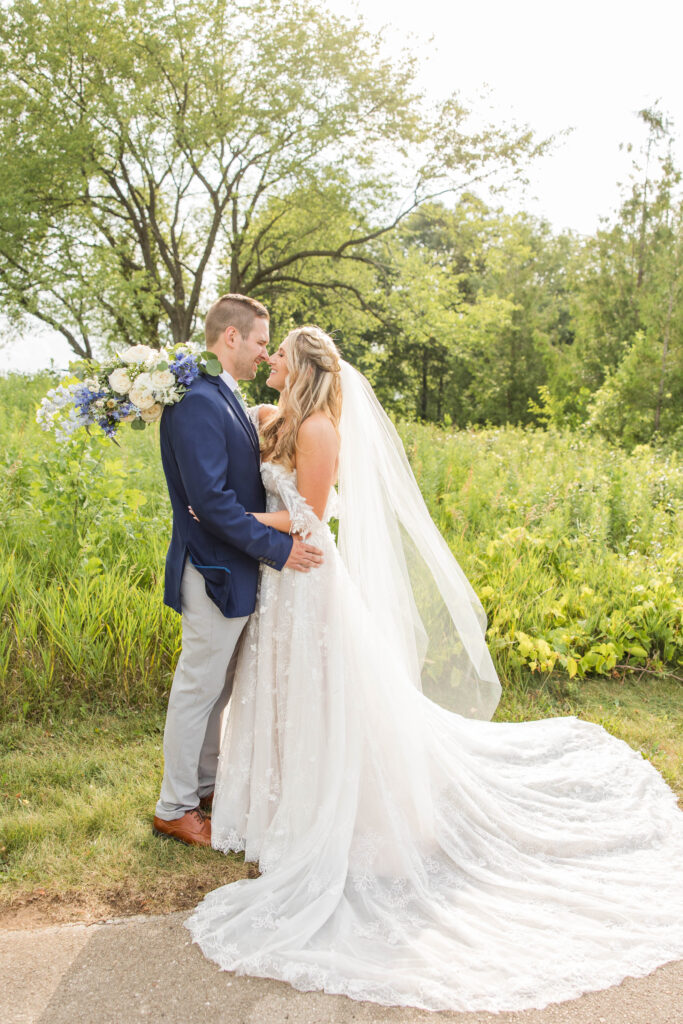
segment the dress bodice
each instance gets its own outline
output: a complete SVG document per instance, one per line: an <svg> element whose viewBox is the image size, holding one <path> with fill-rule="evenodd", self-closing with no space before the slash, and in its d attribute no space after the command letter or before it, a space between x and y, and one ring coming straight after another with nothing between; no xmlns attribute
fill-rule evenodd
<svg viewBox="0 0 683 1024"><path fill-rule="evenodd" d="M292 533L313 534L328 523L330 519L338 515L338 497L335 488L331 489L324 516L322 521L318 519L310 505L297 489L297 476L296 469L290 470L278 463L270 461L261 463L261 473L267 499L266 512L273 512L285 509L289 512L292 522Z"/></svg>
<svg viewBox="0 0 683 1024"><path fill-rule="evenodd" d="M290 470L281 464L271 461L261 462L261 474L267 498L266 512L274 512L286 509L290 514L292 521L292 533L312 534L326 526L331 518L339 516L339 501L335 487L331 489L323 519L319 520L311 507L297 489L297 476L296 469ZM258 432L260 428L259 417L260 406L248 407L247 415Z"/></svg>

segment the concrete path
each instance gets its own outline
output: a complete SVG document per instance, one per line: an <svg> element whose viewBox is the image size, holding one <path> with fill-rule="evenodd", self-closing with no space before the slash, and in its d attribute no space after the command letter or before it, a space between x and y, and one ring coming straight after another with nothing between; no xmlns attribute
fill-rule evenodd
<svg viewBox="0 0 683 1024"><path fill-rule="evenodd" d="M182 925L186 912L162 917L141 917L94 925L70 925L23 931L0 931L0 1024L197 1024L434 1024L441 1021L456 1024L683 1024L683 962L664 966L645 979L628 979L619 986L547 1008L519 1013L428 1013L410 1009L386 1008L319 993L299 993L282 983L223 974L203 957Z"/></svg>

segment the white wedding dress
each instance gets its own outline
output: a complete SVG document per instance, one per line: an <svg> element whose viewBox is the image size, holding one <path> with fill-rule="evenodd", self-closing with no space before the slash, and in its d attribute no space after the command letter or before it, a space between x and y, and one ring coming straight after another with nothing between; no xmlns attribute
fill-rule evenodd
<svg viewBox="0 0 683 1024"><path fill-rule="evenodd" d="M642 756L598 726L572 718L503 725L461 717L424 697L405 670L403 652L387 640L343 562L328 526L315 518L296 489L296 474L270 462L261 467L269 512L286 507L298 526L314 527L310 540L324 550L324 566L307 574L262 568L258 605L246 628L222 745L212 821L213 846L222 851L241 851L260 866L261 877L230 884L209 893L186 924L205 955L226 970L287 981L298 989L341 993L356 999L436 1010L514 1010L543 1006L648 973L662 963L683 957L683 816L669 787ZM335 514L333 493L325 519Z"/></svg>

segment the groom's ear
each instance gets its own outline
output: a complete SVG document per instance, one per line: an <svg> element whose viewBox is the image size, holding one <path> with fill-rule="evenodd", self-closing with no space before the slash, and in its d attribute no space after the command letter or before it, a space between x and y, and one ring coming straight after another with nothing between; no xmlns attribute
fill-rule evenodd
<svg viewBox="0 0 683 1024"><path fill-rule="evenodd" d="M241 336L237 328L232 325L228 325L219 337L219 343L222 339L229 349L234 349L237 344L241 341Z"/></svg>

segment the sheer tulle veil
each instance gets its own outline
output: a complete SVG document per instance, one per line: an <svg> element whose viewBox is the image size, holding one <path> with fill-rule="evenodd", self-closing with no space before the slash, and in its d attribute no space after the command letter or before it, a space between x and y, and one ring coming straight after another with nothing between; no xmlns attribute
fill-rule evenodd
<svg viewBox="0 0 683 1024"><path fill-rule="evenodd" d="M415 686L446 708L469 718L490 719L500 698L501 687L485 641L486 619L481 603L430 516L396 430L377 399L368 381L348 363L342 360L341 376L343 401L340 425L341 444L338 486L339 498L339 551L377 629L400 656Z"/></svg>

